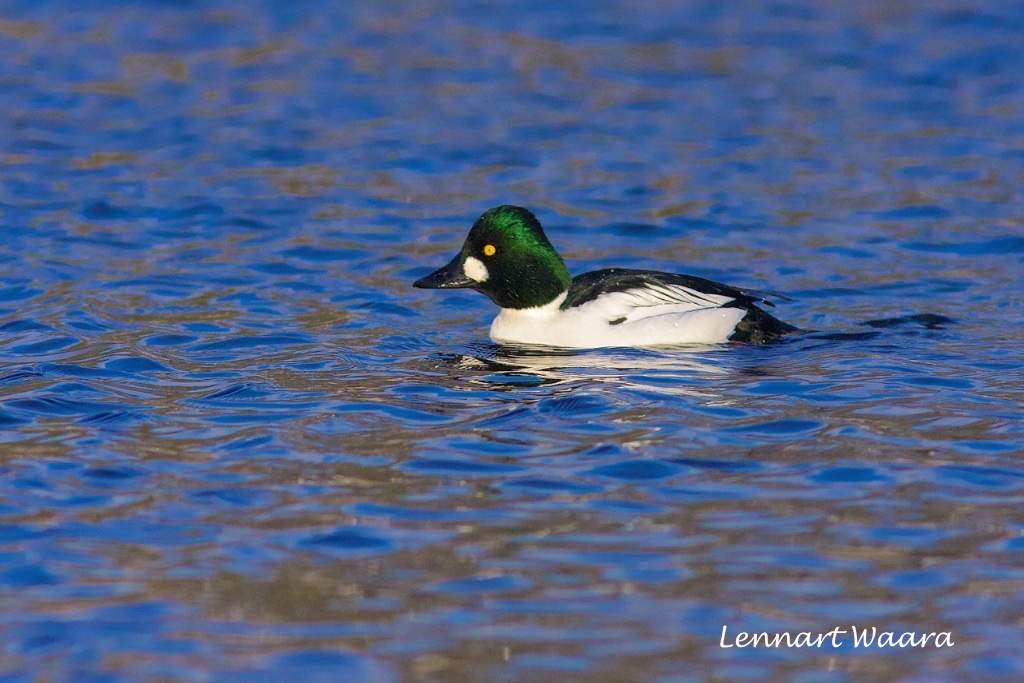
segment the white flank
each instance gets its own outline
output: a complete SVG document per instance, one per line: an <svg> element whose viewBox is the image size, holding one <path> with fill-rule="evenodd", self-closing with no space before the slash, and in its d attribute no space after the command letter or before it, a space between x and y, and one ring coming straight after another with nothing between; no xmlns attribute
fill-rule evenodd
<svg viewBox="0 0 1024 683"><path fill-rule="evenodd" d="M744 308L720 308L733 299L717 295L700 293L680 286L660 286L605 294L585 304L563 311L558 308L565 299L566 292L546 305L528 309L502 309L490 328L490 337L498 342L546 345L556 347L583 348L675 345L682 344L710 344L726 342L746 313Z"/></svg>
<svg viewBox="0 0 1024 683"><path fill-rule="evenodd" d="M482 261L469 255L466 259L463 265L464 274L471 279L478 282L485 282L489 277L489 273L487 268Z"/></svg>

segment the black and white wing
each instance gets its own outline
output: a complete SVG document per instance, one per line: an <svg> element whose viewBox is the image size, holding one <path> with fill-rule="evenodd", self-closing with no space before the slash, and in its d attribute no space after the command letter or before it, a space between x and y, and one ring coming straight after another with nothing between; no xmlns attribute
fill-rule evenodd
<svg viewBox="0 0 1024 683"><path fill-rule="evenodd" d="M764 293L736 288L699 277L653 271L612 268L582 274L575 278L560 309L567 310L583 306L605 317L610 325L629 323L660 315L682 314L703 310L721 308L743 309L747 311L743 325L737 327L738 340L748 341L747 336L752 338L777 336L795 329L777 320L757 307L757 303L773 306Z"/></svg>

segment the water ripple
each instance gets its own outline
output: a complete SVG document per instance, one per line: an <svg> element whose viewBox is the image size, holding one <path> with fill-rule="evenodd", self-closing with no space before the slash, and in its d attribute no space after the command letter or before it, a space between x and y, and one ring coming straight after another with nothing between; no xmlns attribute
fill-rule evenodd
<svg viewBox="0 0 1024 683"><path fill-rule="evenodd" d="M4 176L0 198L0 678L91 680L630 680L1019 679L1024 432L1020 300L1024 23L1012 3L946 0L899 9L884 4L656 2L640 12L620 2L531 3L489 8L445 0L424 8L361 3L129 3L113 0L84 7L13 1L0 20L0 117ZM474 292L424 293L409 283L450 259L481 210L502 202L532 207L574 273L613 266L679 271L785 295L773 312L809 332L768 347L570 352L493 346L485 336L494 305ZM922 632L950 629L956 647L888 651L721 649L720 631L824 631L845 624Z"/></svg>

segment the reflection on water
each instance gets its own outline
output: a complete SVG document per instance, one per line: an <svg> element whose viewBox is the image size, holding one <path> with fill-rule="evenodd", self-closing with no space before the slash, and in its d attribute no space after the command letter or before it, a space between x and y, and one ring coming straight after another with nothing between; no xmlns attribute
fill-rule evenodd
<svg viewBox="0 0 1024 683"><path fill-rule="evenodd" d="M715 351L720 349L712 345L688 345L675 348L649 349L609 349L591 352L555 348L508 345L483 347L478 355L442 354L439 359L454 370L465 370L452 378L460 381L484 384L495 389L506 387L514 391L526 386L570 384L575 382L606 383L621 387L647 388L653 391L662 390L672 393L695 393L702 396L701 387L716 375L728 373L729 368L715 364ZM657 375L659 381L647 383L643 380ZM644 384L632 384L638 380Z"/></svg>
<svg viewBox="0 0 1024 683"><path fill-rule="evenodd" d="M1019 679L1024 484L1020 281L1024 142L1021 21L1011 5L944 0L921 7L878 3L526 3L503 9L455 0L425 6L388 3L101 3L66 8L18 0L0 10L0 421L0 677L7 679L426 680ZM479 211L502 202L533 207L574 272L614 265L680 271L786 295L778 316L810 332L767 346L563 352L495 346L485 340L493 306L474 293L426 294L410 284L456 248ZM720 649L720 631L825 631L850 624L916 632L951 630L956 647L905 651Z"/></svg>

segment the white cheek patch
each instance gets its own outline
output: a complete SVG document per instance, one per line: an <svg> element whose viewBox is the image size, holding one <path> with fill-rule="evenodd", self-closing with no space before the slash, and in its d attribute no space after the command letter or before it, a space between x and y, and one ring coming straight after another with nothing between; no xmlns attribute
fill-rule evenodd
<svg viewBox="0 0 1024 683"><path fill-rule="evenodd" d="M464 274L469 278L478 282L485 282L489 277L489 273L487 268L481 260L471 256L466 258L463 266Z"/></svg>

